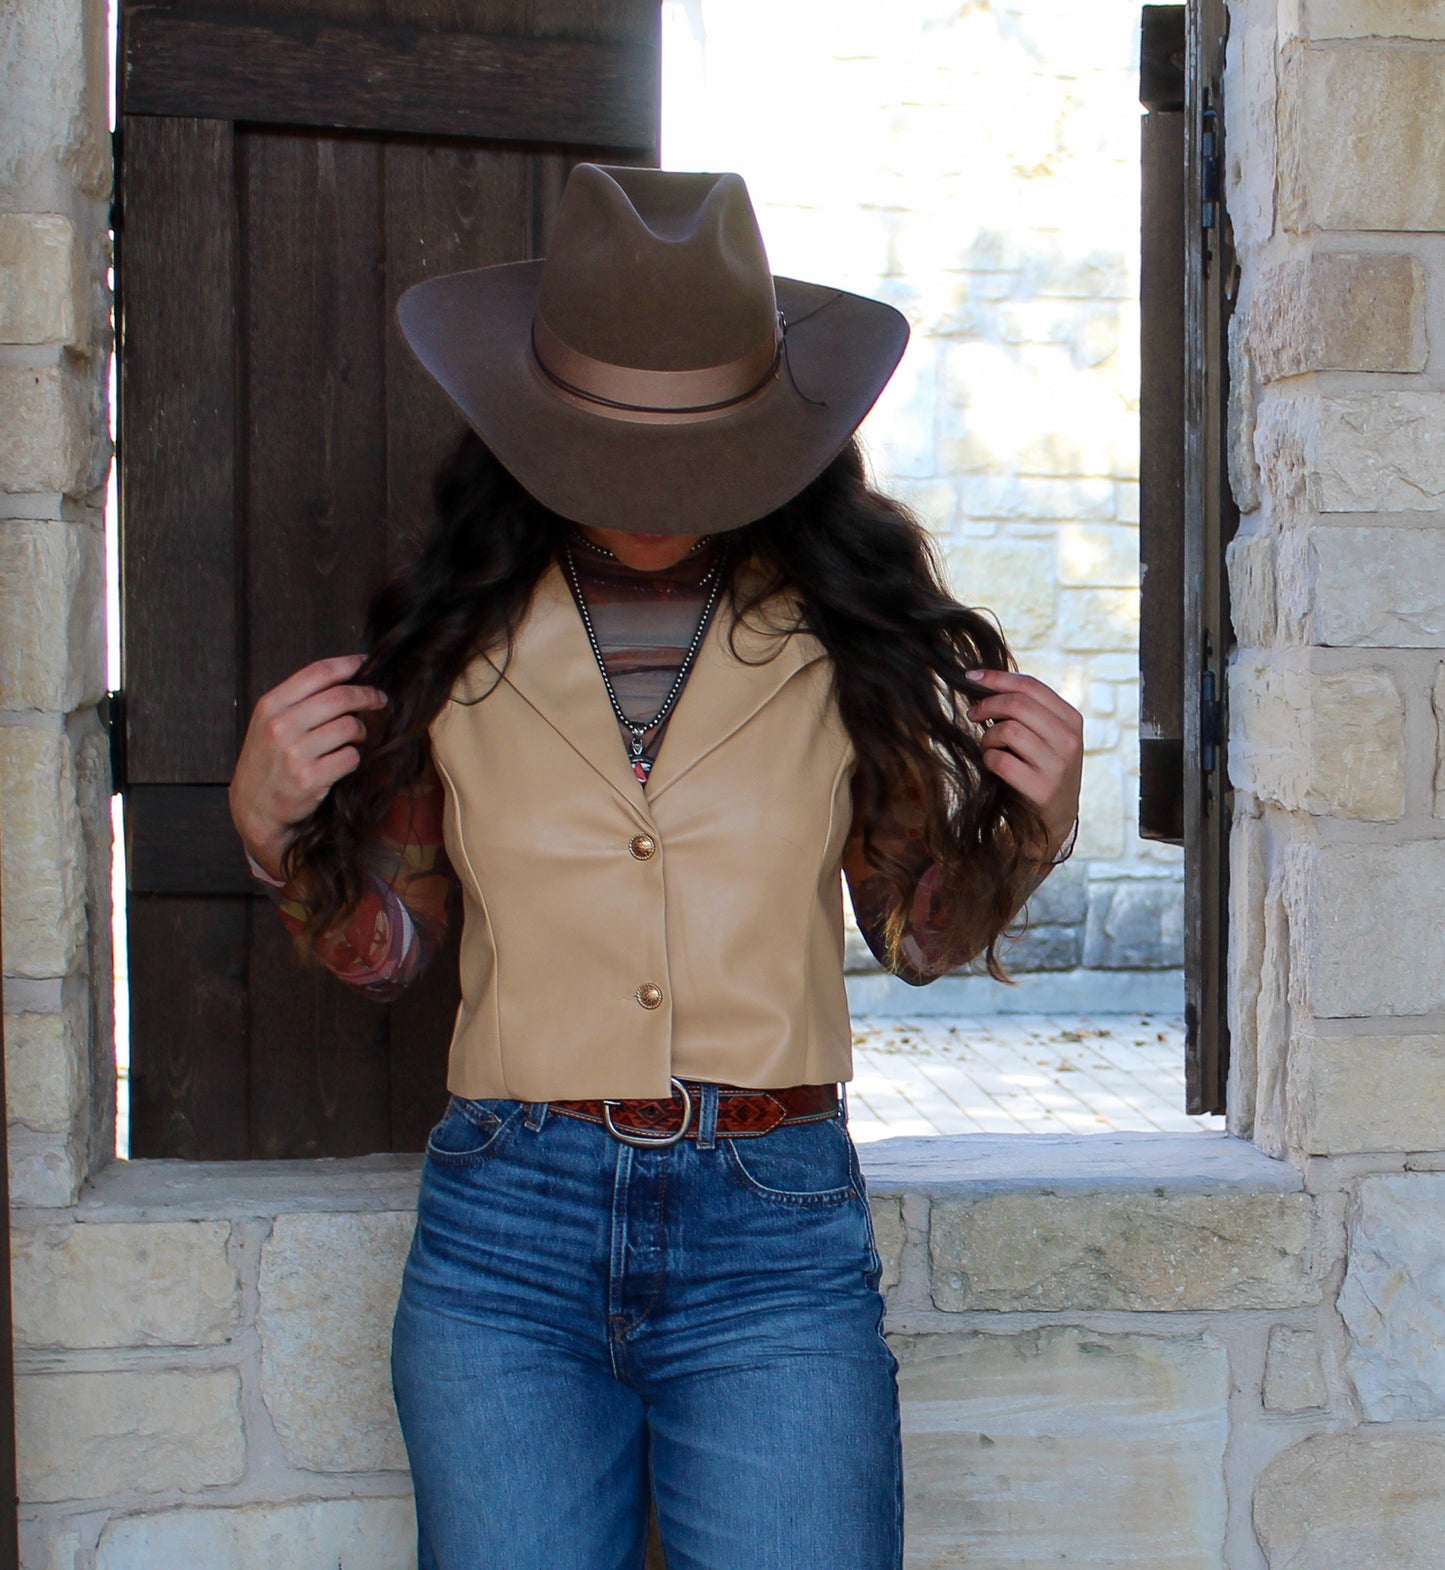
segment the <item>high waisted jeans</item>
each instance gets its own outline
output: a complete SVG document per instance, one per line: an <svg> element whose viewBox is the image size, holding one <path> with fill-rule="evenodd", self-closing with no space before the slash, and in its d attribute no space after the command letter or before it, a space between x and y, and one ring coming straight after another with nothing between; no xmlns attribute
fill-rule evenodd
<svg viewBox="0 0 1445 1570"><path fill-rule="evenodd" d="M669 1570L895 1570L902 1562L902 1489L896 1359L882 1336L881 1271L857 1155L844 1114L740 1139L707 1136L716 1089L703 1092L702 1135L663 1149L640 1149L543 1104L454 1098L428 1144L414 1235L394 1327L392 1379L416 1489L420 1570L639 1570L653 1499Z"/></svg>

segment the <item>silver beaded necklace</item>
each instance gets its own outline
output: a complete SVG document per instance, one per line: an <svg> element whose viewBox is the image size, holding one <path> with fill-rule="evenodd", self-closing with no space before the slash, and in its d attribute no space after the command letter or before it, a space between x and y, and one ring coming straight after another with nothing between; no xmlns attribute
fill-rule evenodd
<svg viewBox="0 0 1445 1570"><path fill-rule="evenodd" d="M631 737L629 748L634 776L646 784L653 761L645 755L644 736L663 722L676 704L709 624L722 585L721 556L699 580L699 585L711 583L709 594L681 663L662 705L650 719L640 723L630 719L621 706L610 678L587 604L581 588L569 542L563 541L563 550L568 580L615 716ZM613 553L588 541L593 548L615 558Z"/></svg>

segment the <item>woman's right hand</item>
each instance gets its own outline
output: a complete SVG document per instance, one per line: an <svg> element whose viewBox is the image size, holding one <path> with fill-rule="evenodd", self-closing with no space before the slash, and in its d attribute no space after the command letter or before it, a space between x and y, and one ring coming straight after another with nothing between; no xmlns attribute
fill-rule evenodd
<svg viewBox="0 0 1445 1570"><path fill-rule="evenodd" d="M232 820L247 850L270 875L279 877L281 856L294 838L294 827L308 816L325 796L336 780L358 767L367 728L360 711L380 709L388 700L378 688L346 683L366 657L358 653L319 660L307 665L262 696L255 705L228 792Z"/></svg>

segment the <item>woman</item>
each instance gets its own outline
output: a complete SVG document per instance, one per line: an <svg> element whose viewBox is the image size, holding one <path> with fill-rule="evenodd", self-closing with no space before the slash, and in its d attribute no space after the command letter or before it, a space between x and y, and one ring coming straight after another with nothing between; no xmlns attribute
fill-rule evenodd
<svg viewBox="0 0 1445 1570"><path fill-rule="evenodd" d="M413 982L438 948L451 875L462 887L461 1002L449 1051L449 1108L430 1136L393 1341L393 1384L416 1487L421 1570L636 1570L654 1505L670 1570L898 1570L903 1547L896 1362L882 1335L881 1270L841 1085L851 1077L839 868L868 942L887 968L919 985L979 954L1003 981L995 943L1072 839L1081 771L1081 716L1045 684L1019 673L995 625L945 592L922 527L867 484L853 434L901 357L907 326L886 304L771 275L746 190L738 177L579 166L568 180L547 261L488 268L418 284L398 305L406 339L471 428L437 476L435 522L412 562L372 603L365 656L317 661L258 702L230 792L237 831L302 950L379 999Z"/></svg>

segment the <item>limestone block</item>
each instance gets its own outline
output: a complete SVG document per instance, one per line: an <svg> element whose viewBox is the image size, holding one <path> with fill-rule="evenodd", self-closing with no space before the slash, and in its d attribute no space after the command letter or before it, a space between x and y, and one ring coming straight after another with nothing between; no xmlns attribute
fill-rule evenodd
<svg viewBox="0 0 1445 1570"><path fill-rule="evenodd" d="M1089 968L1114 969L1172 968L1182 964L1183 886L1174 881L1128 879L1111 882L1094 882L1089 888L1089 909L1083 944L1083 964Z"/></svg>
<svg viewBox="0 0 1445 1570"><path fill-rule="evenodd" d="M1363 1179L1349 1225L1347 1270L1337 1303L1350 1337L1347 1365L1367 1421L1436 1420L1445 1416L1445 1239L1445 1172L1379 1174ZM1438 1473L1440 1492L1445 1501L1445 1472Z"/></svg>
<svg viewBox="0 0 1445 1570"><path fill-rule="evenodd" d="M1400 1035L1351 1034L1326 1036L1304 1033L1291 1042L1289 1056L1287 1135L1290 1146L1298 1152L1324 1155L1445 1149L1445 1036L1424 1034Z"/></svg>
<svg viewBox="0 0 1445 1570"><path fill-rule="evenodd" d="M46 1132L34 1132L19 1124L11 1126L8 1132L8 1167L11 1204L19 1208L64 1208L74 1204L86 1175L84 1163L84 1142L79 1133L70 1135Z"/></svg>
<svg viewBox="0 0 1445 1570"><path fill-rule="evenodd" d="M1140 578L1139 537L1138 528L1120 524L1065 523L1058 529L1059 579L1065 584L1094 587L1117 587L1138 589Z"/></svg>
<svg viewBox="0 0 1445 1570"><path fill-rule="evenodd" d="M88 1072L87 1014L83 1005L76 999L54 1013L26 1012L5 1015L5 1091L8 1120L38 1132L67 1133L73 1129L84 1103Z"/></svg>
<svg viewBox="0 0 1445 1570"><path fill-rule="evenodd" d="M1240 532L1226 546L1226 566L1229 580L1230 614L1238 643L1245 648L1269 647L1275 643L1276 623L1274 568L1274 538L1268 534Z"/></svg>
<svg viewBox="0 0 1445 1570"><path fill-rule="evenodd" d="M1077 924L1083 922L1087 913L1088 903L1087 870L1076 858L1072 858L1051 872L1029 899L1027 909L1030 920L1042 924Z"/></svg>
<svg viewBox="0 0 1445 1570"><path fill-rule="evenodd" d="M15 1230L12 1237L12 1270L16 1343L33 1348L90 1348L163 1345L182 1346L224 1343L240 1323L240 1280L226 1256L230 1227L224 1222L64 1223Z"/></svg>
<svg viewBox="0 0 1445 1570"><path fill-rule="evenodd" d="M1121 734L1119 725L1112 720L1087 714L1084 719L1083 746L1086 753L1109 751L1118 745Z"/></svg>
<svg viewBox="0 0 1445 1570"><path fill-rule="evenodd" d="M240 1379L235 1369L195 1371L156 1370L19 1375L16 1381L17 1435L21 1500L42 1503L194 1489L238 1482L244 1470L245 1447L240 1408Z"/></svg>
<svg viewBox="0 0 1445 1570"><path fill-rule="evenodd" d="M1445 538L1435 528L1399 528L1381 525L1372 527L1317 527L1311 531L1313 593L1311 615L1313 640L1326 646L1435 647L1445 643Z"/></svg>
<svg viewBox="0 0 1445 1570"><path fill-rule="evenodd" d="M1077 925L1041 924L1034 922L1021 934L1003 939L999 947L1000 958L1011 973L1072 970L1082 962L1083 944L1082 932Z"/></svg>
<svg viewBox="0 0 1445 1570"><path fill-rule="evenodd" d="M3 953L7 973L30 977L62 977L75 967L83 950L86 926L83 873L75 855L82 838L73 757L66 735L54 726L0 725L0 799L4 804L4 829L0 844L3 855Z"/></svg>
<svg viewBox="0 0 1445 1570"><path fill-rule="evenodd" d="M1286 1154L1286 1095L1291 999L1297 987L1292 969L1291 922L1287 893L1291 846L1269 871L1263 906L1263 939L1259 957L1259 980L1254 1009L1255 1078L1252 1133L1253 1142L1270 1155L1279 1158Z"/></svg>
<svg viewBox="0 0 1445 1570"><path fill-rule="evenodd" d="M228 1508L184 1508L146 1514L111 1517L102 1531L95 1559L96 1570L232 1570L416 1570L415 1510L409 1498L367 1497L246 1505Z"/></svg>
<svg viewBox="0 0 1445 1570"><path fill-rule="evenodd" d="M966 474L959 482L960 508L965 519L1048 522L1076 520L1113 521L1118 489L1111 481L988 474Z"/></svg>
<svg viewBox="0 0 1445 1570"><path fill-rule="evenodd" d="M1445 40L1445 13L1438 0L1298 0L1300 34L1311 39L1379 37L1400 37L1427 40Z"/></svg>
<svg viewBox="0 0 1445 1570"><path fill-rule="evenodd" d="M886 1292L900 1281L902 1256L906 1241L906 1232L901 1213L901 1201L894 1195L869 1199L876 1246L882 1268L881 1290Z"/></svg>
<svg viewBox="0 0 1445 1570"><path fill-rule="evenodd" d="M1440 1549L1445 1533L1445 1436L1410 1434L1382 1435L1358 1431L1314 1435L1276 1456L1261 1472L1254 1499L1254 1524L1270 1570L1438 1570Z"/></svg>
<svg viewBox="0 0 1445 1570"><path fill-rule="evenodd" d="M24 1570L77 1570L77 1566L83 1563L80 1531L73 1526L45 1518L27 1518L23 1515L19 1522L20 1563Z"/></svg>
<svg viewBox="0 0 1445 1570"><path fill-rule="evenodd" d="M1445 393L1387 391L1265 399L1261 404L1256 442L1263 477L1274 505L1285 515L1313 512L1366 512L1437 511L1445 500Z"/></svg>
<svg viewBox="0 0 1445 1570"><path fill-rule="evenodd" d="M1322 370L1417 371L1425 368L1425 277L1420 261L1407 254L1322 252L1265 270L1255 287L1250 315L1252 353L1261 379L1265 382Z"/></svg>
<svg viewBox="0 0 1445 1570"><path fill-rule="evenodd" d="M1118 756L1092 754L1087 760L1082 774L1080 796L1080 826L1074 855L1082 862L1114 859L1123 855L1125 843L1125 775ZM1136 821L1132 802L1128 810L1131 823Z"/></svg>
<svg viewBox="0 0 1445 1570"><path fill-rule="evenodd" d="M947 535L953 528L958 508L958 497L954 485L949 480L895 478L890 474L886 483L888 493L911 509L930 530L941 536Z"/></svg>
<svg viewBox="0 0 1445 1570"><path fill-rule="evenodd" d="M1059 591L1059 641L1065 649L1082 651L1131 649L1139 647L1139 594L1137 589L1081 588L1064 588Z"/></svg>
<svg viewBox="0 0 1445 1570"><path fill-rule="evenodd" d="M1128 1570L1220 1570L1226 1512L1223 1477L1229 1381L1225 1351L1212 1337L1109 1334L1052 1325L1010 1335L922 1334L890 1338L899 1361L909 1563L919 1567L984 1566L1028 1570L1065 1561Z"/></svg>
<svg viewBox="0 0 1445 1570"><path fill-rule="evenodd" d="M1229 842L1227 1008L1230 1048L1229 1079L1227 1099L1229 1132L1247 1140L1252 1133L1257 1085L1257 1012L1264 941L1264 910L1267 886L1265 834L1260 817L1248 810L1249 798L1238 792Z"/></svg>
<svg viewBox="0 0 1445 1570"><path fill-rule="evenodd" d="M1229 770L1232 783L1263 800L1315 815L1392 822L1403 814L1405 802L1405 700L1390 669L1373 665L1340 669L1313 669L1311 651L1286 651L1264 659L1237 659L1229 666Z"/></svg>
<svg viewBox="0 0 1445 1570"><path fill-rule="evenodd" d="M1289 129L1280 136L1280 215L1285 228L1296 233L1319 229L1357 231L1435 231L1445 227L1445 57L1439 52L1347 43L1294 46L1281 76L1281 124Z"/></svg>
<svg viewBox="0 0 1445 1570"><path fill-rule="evenodd" d="M28 214L0 213L0 343L22 345L75 344L82 336L85 319L84 297L79 276L75 230L68 217L53 213Z"/></svg>
<svg viewBox="0 0 1445 1570"><path fill-rule="evenodd" d="M8 493L53 492L80 496L93 488L98 479L89 463L89 407L84 379L72 365L54 365L35 368L0 367L0 491Z"/></svg>
<svg viewBox="0 0 1445 1570"><path fill-rule="evenodd" d="M1010 540L971 540L954 546L947 552L947 565L953 592L963 603L992 610L1012 648L1023 649L1046 640L1053 626L1055 593L1051 551L1046 545Z"/></svg>
<svg viewBox="0 0 1445 1570"><path fill-rule="evenodd" d="M1324 1252L1312 1197L1302 1193L1181 1193L1155 1189L1129 1192L1005 1192L971 1200L935 1203L930 1225L931 1295L942 1310L1073 1311L1103 1309L1170 1311L1306 1306L1320 1299Z"/></svg>
<svg viewBox="0 0 1445 1570"><path fill-rule="evenodd" d="M0 523L0 708L67 713L87 703L98 702L105 690L104 536L92 524L17 520Z"/></svg>
<svg viewBox="0 0 1445 1570"><path fill-rule="evenodd" d="M1291 1001L1321 1018L1430 1013L1445 1007L1445 925L1439 921L1440 890L1445 880L1445 840L1430 839L1396 844L1331 844L1297 847L1286 892L1289 917Z"/></svg>
<svg viewBox="0 0 1445 1570"><path fill-rule="evenodd" d="M279 1216L262 1251L258 1324L262 1351L262 1393L291 1464L318 1471L404 1469L407 1464L391 1391L389 1363L391 1324L415 1216L401 1213L299 1214ZM334 1268L338 1257L349 1261L345 1272Z"/></svg>
<svg viewBox="0 0 1445 1570"><path fill-rule="evenodd" d="M13 0L6 6L6 30L0 37L0 194L11 204L38 186L52 203L72 184L87 196L104 197L110 185L105 8L98 0Z"/></svg>
<svg viewBox="0 0 1445 1570"><path fill-rule="evenodd" d="M1269 1410L1291 1412L1324 1408L1328 1399L1316 1336L1311 1331L1276 1325L1271 1328L1268 1343L1262 1397L1264 1407Z"/></svg>
<svg viewBox="0 0 1445 1570"><path fill-rule="evenodd" d="M1229 381L1226 417L1226 451L1229 485L1240 514L1245 517L1261 507L1258 466L1254 454L1257 406L1255 384L1256 376L1241 313L1230 319L1227 345Z"/></svg>

